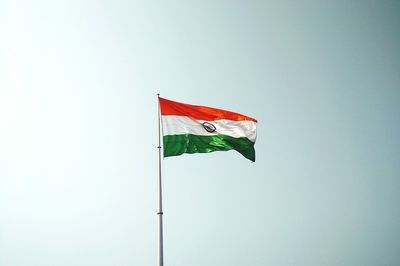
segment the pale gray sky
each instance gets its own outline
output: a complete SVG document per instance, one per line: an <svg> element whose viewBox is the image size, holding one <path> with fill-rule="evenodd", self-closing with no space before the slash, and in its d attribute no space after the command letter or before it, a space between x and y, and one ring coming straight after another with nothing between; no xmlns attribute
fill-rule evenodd
<svg viewBox="0 0 400 266"><path fill-rule="evenodd" d="M296 266L368 266L400 264L400 57L400 1L162 1L0 0L0 266L95 266L156 265L157 245L157 112L156 93L173 100L222 108L258 118L257 161L252 163L234 151L176 157L164 159L165 265Z"/></svg>

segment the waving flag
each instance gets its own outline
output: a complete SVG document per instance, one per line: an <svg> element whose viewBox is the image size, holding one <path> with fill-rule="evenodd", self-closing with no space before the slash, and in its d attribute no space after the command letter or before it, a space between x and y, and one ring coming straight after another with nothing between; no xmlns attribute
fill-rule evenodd
<svg viewBox="0 0 400 266"><path fill-rule="evenodd" d="M256 134L257 120L250 117L229 111L209 107L186 104L169 100L159 97L163 135L164 153L164 157L175 156L185 153L205 153L217 151L222 151L235 150L251 161L255 162L255 151L254 146L256 139Z"/></svg>

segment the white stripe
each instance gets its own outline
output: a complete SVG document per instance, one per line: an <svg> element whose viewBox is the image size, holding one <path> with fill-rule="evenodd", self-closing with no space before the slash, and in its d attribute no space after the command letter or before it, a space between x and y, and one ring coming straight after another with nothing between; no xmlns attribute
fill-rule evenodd
<svg viewBox="0 0 400 266"><path fill-rule="evenodd" d="M256 138L256 129L257 123L253 121L239 121L227 120L225 119L212 121L198 120L194 120L189 117L185 116L178 116L169 115L165 116L162 116L162 130L164 136L169 135L191 134L198 135L210 136L215 135L228 135L237 138L242 137L246 137L255 144ZM204 128L202 123L207 122L215 126L216 130L210 133Z"/></svg>

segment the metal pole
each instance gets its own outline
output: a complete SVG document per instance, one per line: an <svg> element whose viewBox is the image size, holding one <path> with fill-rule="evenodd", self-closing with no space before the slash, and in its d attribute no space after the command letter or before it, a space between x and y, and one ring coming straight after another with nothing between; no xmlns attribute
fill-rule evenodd
<svg viewBox="0 0 400 266"><path fill-rule="evenodd" d="M164 265L163 258L163 221L162 200L162 186L161 165L161 155L162 157L161 150L161 124L160 111L160 107L159 98L160 94L157 94L158 102L158 147L159 166L158 164L159 170L159 182L158 186L159 198L158 212L157 214L159 219L158 220L159 229L158 236L158 266L162 266Z"/></svg>

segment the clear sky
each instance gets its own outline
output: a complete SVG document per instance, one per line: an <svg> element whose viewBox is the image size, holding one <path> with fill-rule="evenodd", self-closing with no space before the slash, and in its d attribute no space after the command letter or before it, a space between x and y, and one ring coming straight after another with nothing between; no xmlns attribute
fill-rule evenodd
<svg viewBox="0 0 400 266"><path fill-rule="evenodd" d="M234 151L172 157L164 159L165 266L244 266L298 266L353 266L400 265L400 1L229 1L35 0L0 0L0 266L132 266L156 265L157 245L157 112L156 92L172 100L223 108L258 118L257 161L252 163Z"/></svg>

